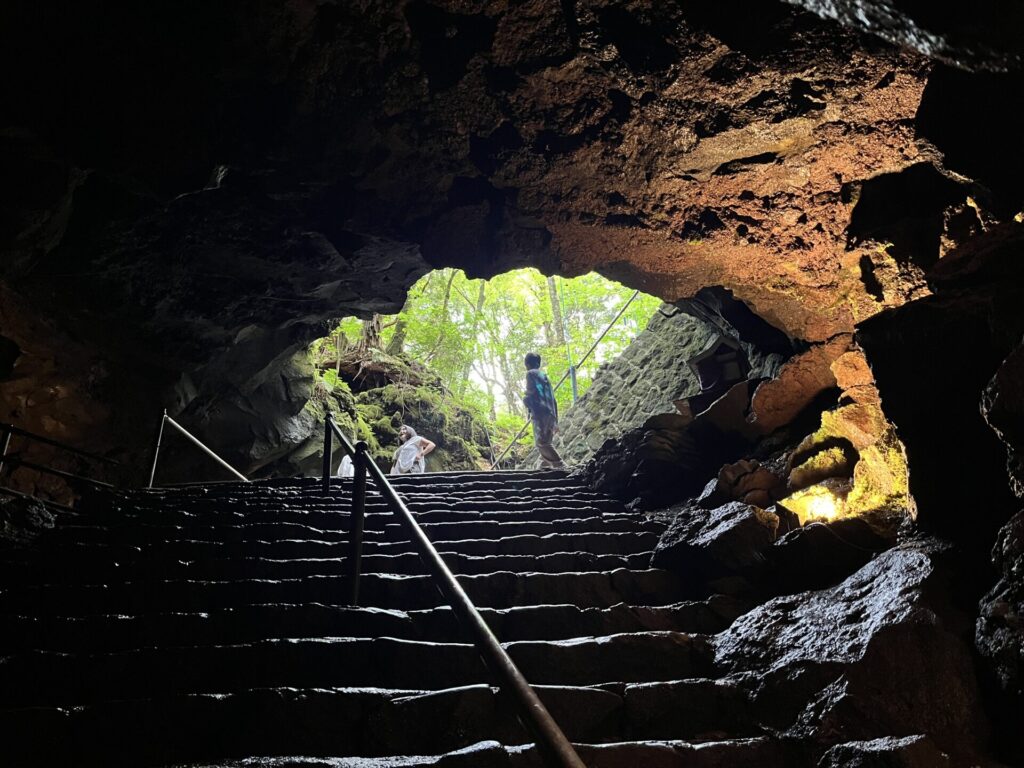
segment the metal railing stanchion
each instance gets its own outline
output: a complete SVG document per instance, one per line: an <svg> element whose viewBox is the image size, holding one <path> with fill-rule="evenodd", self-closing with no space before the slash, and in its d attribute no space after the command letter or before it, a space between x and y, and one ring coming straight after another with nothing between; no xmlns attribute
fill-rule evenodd
<svg viewBox="0 0 1024 768"><path fill-rule="evenodd" d="M366 482L367 478L368 446L364 441L358 441L355 445L355 453L352 458L354 470L350 521L351 519L349 559L350 593L349 604L356 607L359 603L359 590L361 574L361 563L365 514Z"/></svg>
<svg viewBox="0 0 1024 768"><path fill-rule="evenodd" d="M154 483L165 423L167 418L167 410L164 408L160 421L156 436L147 488L152 488Z"/></svg>
<svg viewBox="0 0 1024 768"><path fill-rule="evenodd" d="M5 429L3 432L3 437L0 441L0 473L1 475L4 467L4 459L8 452L13 433L11 429Z"/></svg>
<svg viewBox="0 0 1024 768"><path fill-rule="evenodd" d="M331 480L332 468L332 459L333 437L331 428L333 421L329 411L325 417L322 471L322 490L325 494L329 493Z"/></svg>
<svg viewBox="0 0 1024 768"><path fill-rule="evenodd" d="M155 443L148 487L153 487L165 425L169 424L196 447L235 477L245 483L252 482L234 468L167 414L166 408L162 416Z"/></svg>

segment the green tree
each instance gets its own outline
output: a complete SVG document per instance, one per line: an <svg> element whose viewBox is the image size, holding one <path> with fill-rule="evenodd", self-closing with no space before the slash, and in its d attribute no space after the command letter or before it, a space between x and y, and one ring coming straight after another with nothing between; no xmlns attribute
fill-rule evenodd
<svg viewBox="0 0 1024 768"><path fill-rule="evenodd" d="M499 451L522 425L526 415L521 400L524 373L522 359L531 350L541 355L550 377L556 383L594 342L634 292L595 273L572 279L544 276L532 269L515 270L485 281L469 279L461 270L447 269L425 275L412 289L400 314L389 317L374 316L363 322L346 317L328 338L313 347L322 368L336 369L339 357L352 347L375 348L393 356L400 354L429 365L456 399L493 424L492 440ZM577 370L578 393L585 394L601 363L615 358L645 326L660 302L656 298L640 294L608 332L592 356ZM568 378L556 395L562 411L571 406L572 393Z"/></svg>

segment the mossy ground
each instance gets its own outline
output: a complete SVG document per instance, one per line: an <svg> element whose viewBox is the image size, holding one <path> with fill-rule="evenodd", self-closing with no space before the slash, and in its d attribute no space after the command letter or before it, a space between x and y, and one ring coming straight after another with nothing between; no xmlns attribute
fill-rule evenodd
<svg viewBox="0 0 1024 768"><path fill-rule="evenodd" d="M428 369L413 361L372 350L372 356L361 364L354 360L346 360L340 376L326 375L320 381L320 394L308 404L322 420L328 407L342 431L368 444L371 455L381 468L390 470L401 424L407 424L437 445L426 461L428 471L460 470L487 468L489 455L488 434L485 423L454 397ZM358 375L372 366L372 377Z"/></svg>

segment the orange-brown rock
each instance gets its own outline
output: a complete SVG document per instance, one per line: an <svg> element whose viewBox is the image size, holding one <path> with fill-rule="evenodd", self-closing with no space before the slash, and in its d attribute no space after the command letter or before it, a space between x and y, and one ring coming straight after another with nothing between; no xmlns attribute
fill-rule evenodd
<svg viewBox="0 0 1024 768"><path fill-rule="evenodd" d="M824 391L837 386L837 381L831 367L833 362L848 350L850 343L850 336L841 336L825 344L816 346L788 361L782 368L777 378L761 383L754 394L751 403L751 412L747 419L760 433L767 434L789 423Z"/></svg>

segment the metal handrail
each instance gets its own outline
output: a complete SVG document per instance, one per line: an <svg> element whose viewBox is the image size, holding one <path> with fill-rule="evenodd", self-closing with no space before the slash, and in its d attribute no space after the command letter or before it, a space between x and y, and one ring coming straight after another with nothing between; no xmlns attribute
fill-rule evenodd
<svg viewBox="0 0 1024 768"><path fill-rule="evenodd" d="M564 381L582 365L596 349L602 340L624 313L640 292L636 290L620 309L616 315L609 323L591 346L575 365L570 361L568 369L553 387L553 393L557 391ZM497 459L493 461L489 468L492 470L496 468L504 457L524 434L533 420L527 420L517 434L508 444Z"/></svg>
<svg viewBox="0 0 1024 768"><path fill-rule="evenodd" d="M371 474L379 492L409 536L422 561L454 612L459 622L469 630L485 665L497 680L500 689L511 696L519 708L521 721L532 734L536 745L546 764L552 768L587 768L573 747L530 685L500 643L381 469L367 455L367 443L360 441L354 446L327 414L325 418L325 443L323 485L325 492L330 490L332 434L337 438L346 452L352 456L355 469L353 502L352 541L355 562L351 564L354 581L358 582L361 554L361 540L363 520L365 513L365 476Z"/></svg>
<svg viewBox="0 0 1024 768"><path fill-rule="evenodd" d="M12 437L17 436L29 441L41 443L88 460L116 467L121 465L116 460L80 449L62 442L21 428L5 422L0 422L0 475L7 465L15 468L22 467L58 477L68 481L87 484L97 488L112 489L114 485L34 462L15 454L9 453ZM41 499L33 495L16 491L0 485L0 491L6 495L34 500L65 511L72 509L65 505Z"/></svg>
<svg viewBox="0 0 1024 768"><path fill-rule="evenodd" d="M82 450L56 440L20 428L8 423L0 422L0 433L5 435L4 444L8 446L11 435L15 435L56 447L88 459L112 465L119 465L118 461L97 454ZM4 454L0 452L0 460Z"/></svg>
<svg viewBox="0 0 1024 768"><path fill-rule="evenodd" d="M239 472L168 415L165 408L162 415L155 442L148 484L148 488L153 488L165 425L169 424L204 453L241 481L247 483L252 482Z"/></svg>

